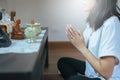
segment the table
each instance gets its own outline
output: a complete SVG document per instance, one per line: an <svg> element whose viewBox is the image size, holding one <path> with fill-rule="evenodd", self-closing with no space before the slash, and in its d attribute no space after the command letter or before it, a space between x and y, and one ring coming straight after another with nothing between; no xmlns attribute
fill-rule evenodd
<svg viewBox="0 0 120 80"><path fill-rule="evenodd" d="M0 54L0 80L41 80L43 70L44 66L47 67L48 67L48 29L49 28L46 27L42 28L42 30L46 30L46 31L41 42L41 47L40 45L39 52L37 53L27 53L23 54L23 53L20 54L14 53Z"/></svg>

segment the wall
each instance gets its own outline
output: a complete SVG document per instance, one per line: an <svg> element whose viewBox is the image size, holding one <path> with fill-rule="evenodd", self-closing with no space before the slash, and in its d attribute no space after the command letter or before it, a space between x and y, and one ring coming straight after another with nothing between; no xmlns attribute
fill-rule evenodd
<svg viewBox="0 0 120 80"><path fill-rule="evenodd" d="M8 9L8 4L6 0L0 0L0 7L7 9Z"/></svg>
<svg viewBox="0 0 120 80"><path fill-rule="evenodd" d="M17 14L17 17L15 18L20 18L22 21L22 26L25 27L25 24L30 22L31 19L35 19L37 21L35 22L40 22L42 26L46 26L49 27L49 41L68 41L68 40L65 33L66 25L67 24L73 24L77 29L80 28L82 30L84 30L85 26L84 24L85 24L86 13L84 12L83 11L83 4L84 0L1 0L4 1L3 5L7 3L8 11L12 10L16 10Z"/></svg>
<svg viewBox="0 0 120 80"><path fill-rule="evenodd" d="M0 7L6 9L7 14L8 13L12 10L15 10L15 5L16 7L15 2L17 0L0 0Z"/></svg>

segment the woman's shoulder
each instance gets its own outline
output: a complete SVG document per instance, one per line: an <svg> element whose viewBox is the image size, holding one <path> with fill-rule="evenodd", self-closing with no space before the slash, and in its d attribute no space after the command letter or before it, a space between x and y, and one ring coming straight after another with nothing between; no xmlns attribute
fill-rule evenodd
<svg viewBox="0 0 120 80"><path fill-rule="evenodd" d="M120 24L120 21L118 17L116 16L112 16L106 20L103 25L105 26L106 24L106 26L108 25L112 25L115 24L113 25L117 24L115 23Z"/></svg>
<svg viewBox="0 0 120 80"><path fill-rule="evenodd" d="M105 30L110 30L111 28L112 31L118 29L120 30L120 21L118 17L117 16L113 16L109 18L104 22L104 23L102 27L104 31Z"/></svg>

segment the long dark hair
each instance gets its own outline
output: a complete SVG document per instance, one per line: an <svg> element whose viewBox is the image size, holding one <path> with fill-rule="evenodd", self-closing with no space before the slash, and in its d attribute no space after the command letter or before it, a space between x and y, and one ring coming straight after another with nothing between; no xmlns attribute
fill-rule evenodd
<svg viewBox="0 0 120 80"><path fill-rule="evenodd" d="M120 11L119 7L117 5L117 1L119 0L96 0L96 4L95 5L91 10L87 19L88 24L89 22L90 27L94 28L94 30L96 30L102 26L105 20L106 20L112 16L114 15L118 17L120 21L120 15L119 11Z"/></svg>

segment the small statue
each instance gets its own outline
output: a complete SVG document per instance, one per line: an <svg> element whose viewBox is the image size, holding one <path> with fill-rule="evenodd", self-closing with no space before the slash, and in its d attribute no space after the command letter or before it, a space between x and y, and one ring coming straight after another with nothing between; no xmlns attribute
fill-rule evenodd
<svg viewBox="0 0 120 80"><path fill-rule="evenodd" d="M31 21L31 24L35 24L35 20L33 18Z"/></svg>
<svg viewBox="0 0 120 80"><path fill-rule="evenodd" d="M7 27L5 25L1 25L2 31L6 33L7 33Z"/></svg>
<svg viewBox="0 0 120 80"><path fill-rule="evenodd" d="M24 39L24 33L21 29L20 27L21 21L20 19L17 19L15 23L14 22L13 30L11 34L11 39L19 39L17 40L21 39Z"/></svg>
<svg viewBox="0 0 120 80"><path fill-rule="evenodd" d="M15 11L11 11L10 15L11 17L11 21L15 22L14 17L16 16L16 12Z"/></svg>
<svg viewBox="0 0 120 80"><path fill-rule="evenodd" d="M27 37L27 42L30 43L31 43L35 42L37 38L38 38L41 31L41 28L40 23L36 23L34 19L32 19L29 24L26 24L26 26L27 26L25 30L24 31L26 39Z"/></svg>
<svg viewBox="0 0 120 80"><path fill-rule="evenodd" d="M34 19L32 19L31 22L32 26L36 28L37 35L38 37L41 31L40 23L36 23Z"/></svg>

